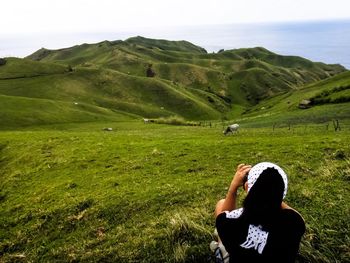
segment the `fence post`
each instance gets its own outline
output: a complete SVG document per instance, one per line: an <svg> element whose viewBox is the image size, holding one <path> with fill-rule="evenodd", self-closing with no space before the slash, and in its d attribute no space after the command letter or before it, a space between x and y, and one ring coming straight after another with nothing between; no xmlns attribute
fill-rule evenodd
<svg viewBox="0 0 350 263"><path fill-rule="evenodd" d="M340 127L339 120L337 119L335 120L333 120L333 124L335 131L335 132L339 130L340 132Z"/></svg>

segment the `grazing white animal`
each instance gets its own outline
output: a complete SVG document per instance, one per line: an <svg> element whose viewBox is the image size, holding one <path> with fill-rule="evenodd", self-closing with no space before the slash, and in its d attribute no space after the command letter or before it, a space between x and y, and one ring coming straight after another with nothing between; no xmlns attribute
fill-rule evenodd
<svg viewBox="0 0 350 263"><path fill-rule="evenodd" d="M226 135L230 133L233 133L231 134L238 132L239 126L238 124L231 124L233 125L229 125L223 132L224 135Z"/></svg>
<svg viewBox="0 0 350 263"><path fill-rule="evenodd" d="M145 124L148 123L154 123L154 120L152 119L148 119L144 118L143 120Z"/></svg>
<svg viewBox="0 0 350 263"><path fill-rule="evenodd" d="M113 128L103 128L104 131L113 131Z"/></svg>

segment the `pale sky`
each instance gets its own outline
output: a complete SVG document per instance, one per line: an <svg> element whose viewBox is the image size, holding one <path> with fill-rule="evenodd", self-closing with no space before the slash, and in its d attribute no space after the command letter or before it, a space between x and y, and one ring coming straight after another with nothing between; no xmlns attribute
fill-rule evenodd
<svg viewBox="0 0 350 263"><path fill-rule="evenodd" d="M350 18L350 0L215 0L93 0L1 0L0 9L0 35L10 35L53 32L61 33L78 32L108 32L133 28L143 27L193 25L208 25L238 23L272 22L291 21L324 20Z"/></svg>

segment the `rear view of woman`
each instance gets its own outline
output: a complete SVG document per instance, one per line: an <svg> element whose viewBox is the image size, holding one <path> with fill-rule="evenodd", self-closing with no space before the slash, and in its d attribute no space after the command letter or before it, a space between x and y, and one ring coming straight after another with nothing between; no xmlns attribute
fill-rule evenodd
<svg viewBox="0 0 350 263"><path fill-rule="evenodd" d="M217 204L215 213L216 217L216 227L222 244L229 254L229 262L239 263L242 262L273 262L284 263L295 262L298 251L301 238L305 231L305 224L303 219L299 213L284 203L283 200L286 195L288 183L287 176L281 168L274 163L263 162L252 167L249 165L240 164L232 181L229 190L225 199L220 200ZM242 185L248 193L243 203L243 208L236 209L236 204L237 190Z"/></svg>

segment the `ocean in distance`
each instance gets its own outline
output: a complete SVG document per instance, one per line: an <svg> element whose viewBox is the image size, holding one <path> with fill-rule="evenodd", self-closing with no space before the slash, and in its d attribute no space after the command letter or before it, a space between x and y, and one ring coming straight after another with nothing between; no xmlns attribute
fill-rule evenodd
<svg viewBox="0 0 350 263"><path fill-rule="evenodd" d="M0 57L12 56L23 57L32 53L42 47L50 49L55 49L62 48L84 43L94 43L106 40L124 40L130 37L138 35L151 38L157 38L171 40L186 40L205 48L209 52L216 52L222 49L231 49L262 46L276 53L284 55L292 55L304 57L313 61L317 61L332 64L341 64L350 70L350 20L336 20L332 21L297 22L254 24L242 24L175 27L139 28L119 30L115 32L83 33L47 33L25 34L18 36L0 35Z"/></svg>

